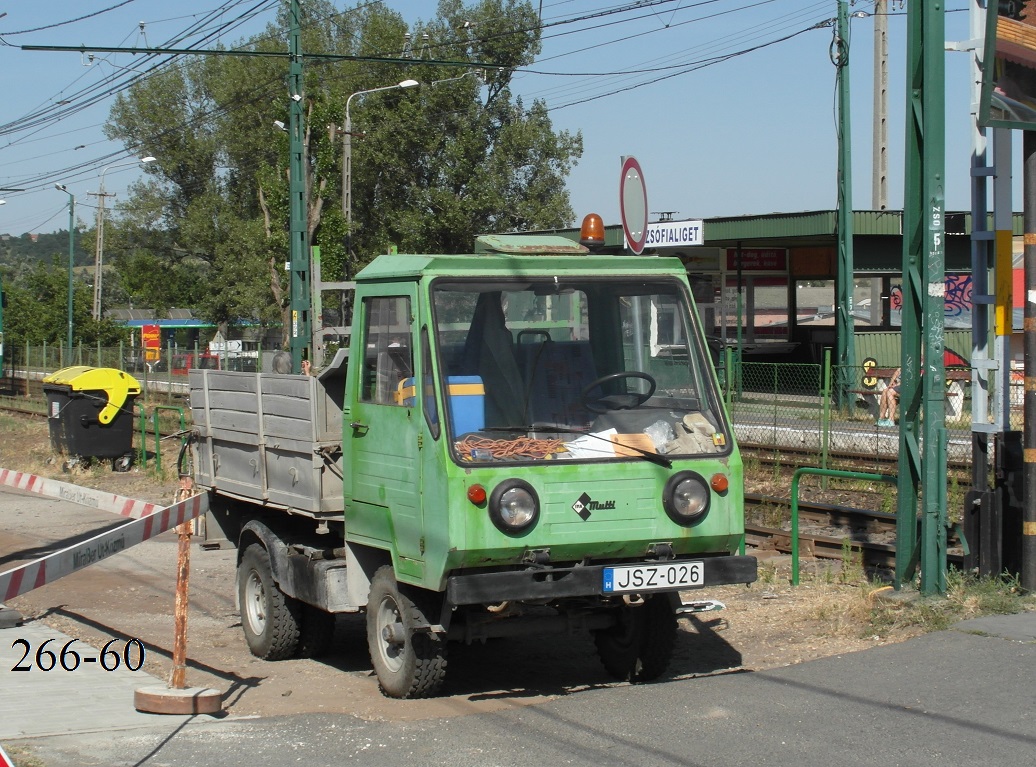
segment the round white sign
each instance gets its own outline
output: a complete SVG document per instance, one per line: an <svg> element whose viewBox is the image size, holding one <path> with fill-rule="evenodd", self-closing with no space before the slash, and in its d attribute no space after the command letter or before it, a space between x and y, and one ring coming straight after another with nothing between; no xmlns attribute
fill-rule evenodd
<svg viewBox="0 0 1036 767"><path fill-rule="evenodd" d="M623 159L622 170L620 181L620 210L624 232L631 250L639 255L644 249L647 238L647 219L648 213L646 187L642 170L634 157L630 156Z"/></svg>

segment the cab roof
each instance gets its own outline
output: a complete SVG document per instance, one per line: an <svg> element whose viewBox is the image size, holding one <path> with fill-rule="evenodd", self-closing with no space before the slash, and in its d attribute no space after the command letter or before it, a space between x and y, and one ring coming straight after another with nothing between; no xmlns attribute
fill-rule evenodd
<svg viewBox="0 0 1036 767"><path fill-rule="evenodd" d="M445 276L455 277L500 276L542 277L565 276L625 276L640 278L651 275L686 276L685 268L677 258L649 256L591 255L580 245L556 236L534 236L503 235L487 238L518 252L489 252L459 255L399 254L380 255L356 274L356 281L363 282L402 279L418 280L422 278ZM567 250L559 254L547 240L564 242Z"/></svg>

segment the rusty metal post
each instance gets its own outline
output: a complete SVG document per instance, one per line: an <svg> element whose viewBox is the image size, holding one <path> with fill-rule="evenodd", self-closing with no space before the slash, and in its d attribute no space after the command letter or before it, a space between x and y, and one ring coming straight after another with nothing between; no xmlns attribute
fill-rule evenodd
<svg viewBox="0 0 1036 767"><path fill-rule="evenodd" d="M174 609L174 636L172 660L173 662L170 687L177 690L184 689L186 685L187 625L188 611L188 597L190 562L191 523L187 522L177 527L178 539L178 553L176 587Z"/></svg>
<svg viewBox="0 0 1036 767"><path fill-rule="evenodd" d="M188 521L178 526L178 557L174 609L174 634L171 677L168 687L148 687L135 690L134 703L136 710L159 714L195 715L217 713L222 708L222 692L212 688L186 688L187 631L188 599L191 527L192 522ZM194 481L190 476L181 476L181 483L176 495L176 500L180 501L195 495Z"/></svg>

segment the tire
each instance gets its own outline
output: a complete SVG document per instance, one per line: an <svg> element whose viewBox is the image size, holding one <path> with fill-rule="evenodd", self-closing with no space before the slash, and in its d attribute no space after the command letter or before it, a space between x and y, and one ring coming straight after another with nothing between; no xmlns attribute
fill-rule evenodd
<svg viewBox="0 0 1036 767"><path fill-rule="evenodd" d="M391 565L377 569L371 584L366 615L367 637L371 661L383 693L391 698L418 698L434 696L440 689L445 679L446 665L446 644L444 639L426 630L415 630L418 625L427 625L424 611L397 585ZM390 641L386 634L391 626L396 626L400 641Z"/></svg>
<svg viewBox="0 0 1036 767"><path fill-rule="evenodd" d="M618 624L612 628L596 631L594 637L598 653L607 672L619 680L636 683L650 681L662 675L669 666L675 645L677 626L676 616L667 595L656 594L647 598L642 605L621 607Z"/></svg>
<svg viewBox="0 0 1036 767"><path fill-rule="evenodd" d="M246 548L238 568L238 592L242 626L247 644L254 655L267 660L281 660L294 656L299 645L302 605L299 601L284 594L273 580L269 553L261 544L253 543Z"/></svg>
<svg viewBox="0 0 1036 767"><path fill-rule="evenodd" d="M112 469L116 472L128 472L133 466L136 453L130 452L119 457L112 459Z"/></svg>
<svg viewBox="0 0 1036 767"><path fill-rule="evenodd" d="M336 620L335 615L308 604L302 604L302 611L299 642L295 655L300 658L312 658L319 657L327 653L333 643Z"/></svg>

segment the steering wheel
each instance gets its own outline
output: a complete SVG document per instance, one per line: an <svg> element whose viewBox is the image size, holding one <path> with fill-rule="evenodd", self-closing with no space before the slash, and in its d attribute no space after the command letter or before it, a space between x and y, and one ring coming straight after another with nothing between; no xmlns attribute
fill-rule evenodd
<svg viewBox="0 0 1036 767"><path fill-rule="evenodd" d="M654 378L646 373L638 371L622 371L600 377L583 388L580 395L583 406L590 412L602 414L612 410L629 410L644 404L654 393L656 389L656 382ZM645 393L637 392L609 395L593 400L587 398L591 391L607 383L626 378L634 378L646 381L649 385L649 390Z"/></svg>

